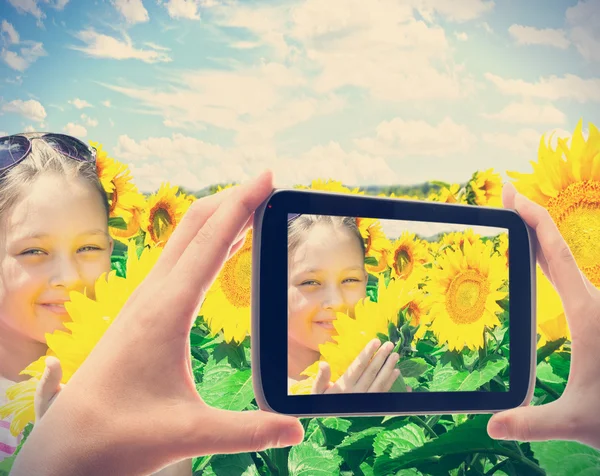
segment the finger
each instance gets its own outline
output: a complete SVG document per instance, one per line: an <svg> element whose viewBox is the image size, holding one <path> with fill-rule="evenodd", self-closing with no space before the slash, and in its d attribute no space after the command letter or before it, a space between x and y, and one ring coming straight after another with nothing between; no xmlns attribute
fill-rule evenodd
<svg viewBox="0 0 600 476"><path fill-rule="evenodd" d="M551 279L549 269L538 239L535 232L533 232L533 239L537 261L541 268L544 274L554 286L554 284ZM518 192L512 183L508 183L503 187L502 196L503 203L505 208L516 210L515 205L515 197Z"/></svg>
<svg viewBox="0 0 600 476"><path fill-rule="evenodd" d="M172 270L173 274L179 280L186 283L186 287L192 292L195 299L200 299L213 283L222 267L236 238L254 211L269 195L273 189L272 175L270 171L262 174L256 179L235 188L229 199L222 203L219 207L209 218L187 246ZM181 303L187 305L192 303Z"/></svg>
<svg viewBox="0 0 600 476"><path fill-rule="evenodd" d="M200 199L193 202L184 215L181 221L165 246L159 259L149 274L165 275L175 264L185 249L208 219L222 203L231 197L236 188L232 187Z"/></svg>
<svg viewBox="0 0 600 476"><path fill-rule="evenodd" d="M367 391L371 393L378 392L388 392L400 374L400 370L395 368L400 356L397 352L393 352L386 360L384 365L369 389Z"/></svg>
<svg viewBox="0 0 600 476"><path fill-rule="evenodd" d="M319 362L319 369L314 383L311 390L311 394L323 394L329 387L331 376L331 370L329 365L325 362ZM333 393L338 393L334 391Z"/></svg>
<svg viewBox="0 0 600 476"><path fill-rule="evenodd" d="M520 407L495 414L488 423L488 433L491 438L511 440L526 442L531 441L560 440L568 440L574 438L572 421L568 421L572 418L568 405L559 399L545 405Z"/></svg>
<svg viewBox="0 0 600 476"><path fill-rule="evenodd" d="M383 369L387 361L387 359L394 346L392 342L387 342L381 346L375 355L368 364L364 371L358 379L354 388L354 392L361 393L367 392Z"/></svg>
<svg viewBox="0 0 600 476"><path fill-rule="evenodd" d="M536 233L542 253L545 258L553 284L561 298L567 315L571 314L580 303L586 303L589 293L574 257L570 249L546 209L517 192L515 199L515 209L525 221Z"/></svg>
<svg viewBox="0 0 600 476"><path fill-rule="evenodd" d="M348 369L336 383L336 386L340 386L343 392L353 388L367 367L374 353L378 350L381 345L380 339L373 339L368 343L355 360L351 364Z"/></svg>
<svg viewBox="0 0 600 476"><path fill-rule="evenodd" d="M249 230L252 226L252 223L254 214L253 213L240 233L237 238L237 241L232 246L227 258L227 260L234 256L245 244L248 237L247 235Z"/></svg>
<svg viewBox="0 0 600 476"><path fill-rule="evenodd" d="M36 421L43 417L43 416L47 411L51 403L60 390L60 383L62 379L62 370L59 359L50 356L46 358L45 363L46 367L38 384L34 396L34 409L36 417Z"/></svg>
<svg viewBox="0 0 600 476"><path fill-rule="evenodd" d="M303 426L297 418L261 411L247 411L241 412L217 409L209 407L210 411L201 406L197 418L191 418L188 424L190 428L190 438L182 438L182 445L192 444L187 453L194 456L200 456L208 454L230 454L262 451L271 448L279 448L291 446L301 443L304 436ZM216 438L214 428L220 429Z"/></svg>

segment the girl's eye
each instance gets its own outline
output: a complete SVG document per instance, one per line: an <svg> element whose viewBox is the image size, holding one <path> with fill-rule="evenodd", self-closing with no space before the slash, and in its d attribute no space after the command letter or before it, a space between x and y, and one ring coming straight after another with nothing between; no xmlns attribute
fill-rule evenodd
<svg viewBox="0 0 600 476"><path fill-rule="evenodd" d="M37 249L29 249L31 250L26 250L21 253L21 255L31 256L36 255L36 256L45 253L41 250Z"/></svg>
<svg viewBox="0 0 600 476"><path fill-rule="evenodd" d="M85 246L81 248L80 247L79 251L98 251L102 249L96 246Z"/></svg>
<svg viewBox="0 0 600 476"><path fill-rule="evenodd" d="M317 281L313 280L307 280L309 281L305 281L300 284L302 285L307 285L318 284Z"/></svg>
<svg viewBox="0 0 600 476"><path fill-rule="evenodd" d="M348 282L346 281L353 282L360 282L360 280L355 278L348 278L343 282Z"/></svg>

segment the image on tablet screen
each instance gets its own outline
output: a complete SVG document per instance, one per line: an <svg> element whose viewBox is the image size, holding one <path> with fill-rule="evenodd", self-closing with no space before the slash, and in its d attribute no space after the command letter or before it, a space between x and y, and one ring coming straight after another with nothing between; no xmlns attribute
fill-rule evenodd
<svg viewBox="0 0 600 476"><path fill-rule="evenodd" d="M473 391L504 392L509 390L509 340L508 229L470 225L319 215L289 214L288 219L288 366L288 395L332 393L439 392ZM372 348L374 338L383 343L379 349Z"/></svg>

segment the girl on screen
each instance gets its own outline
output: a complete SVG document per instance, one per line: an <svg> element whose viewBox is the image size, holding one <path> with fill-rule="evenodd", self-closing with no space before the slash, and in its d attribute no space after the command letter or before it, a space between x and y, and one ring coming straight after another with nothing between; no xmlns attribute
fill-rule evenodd
<svg viewBox="0 0 600 476"><path fill-rule="evenodd" d="M19 373L27 366L47 353L46 335L64 327L63 323L70 319L64 305L71 291L86 292L93 300L95 282L102 274L110 272L113 241L108 232L109 202L96 173L95 150L75 138L60 134L28 133L0 138L0 405L7 404L5 390L14 383L30 378ZM21 437L14 438L9 430L10 420L0 421L0 460L13 455ZM165 468L171 474L191 474L191 461ZM55 391L53 395L41 395L49 401L54 397ZM44 416L36 414L36 420Z"/></svg>
<svg viewBox="0 0 600 476"><path fill-rule="evenodd" d="M320 358L319 346L331 340L335 332L333 322L336 318L336 312L348 313L352 317L354 307L359 300L366 298L367 274L365 267L365 245L354 218L350 217L315 215L296 215L288 220L288 387L305 378L300 373ZM322 363L311 393L360 393L389 391L399 374L394 368L398 360L398 353L390 354L393 349L391 342L381 346L379 340L368 344L342 377L336 382L329 382L330 372L326 363Z"/></svg>

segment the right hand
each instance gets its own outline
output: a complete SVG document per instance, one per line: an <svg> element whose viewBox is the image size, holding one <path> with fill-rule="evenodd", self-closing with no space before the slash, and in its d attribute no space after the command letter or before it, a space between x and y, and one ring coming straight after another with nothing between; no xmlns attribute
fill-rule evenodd
<svg viewBox="0 0 600 476"><path fill-rule="evenodd" d="M600 290L595 287L580 270L572 253L546 209L517 192L512 185L507 184L503 191L503 202L506 208L515 209L523 219L535 231L538 262L544 274L550 281L560 296L571 333L571 364L567 385L562 395L555 401L539 406L524 406L494 414L488 424L488 433L493 438L526 441L561 440L574 440L600 449L600 418L598 398L600 394L600 346Z"/></svg>
<svg viewBox="0 0 600 476"><path fill-rule="evenodd" d="M331 367L325 362L320 362L318 372L311 393L315 394L332 393L378 393L388 392L400 374L399 370L394 368L399 359L399 354L393 351L394 346L390 341L382 345L379 339L374 339L366 345L364 349L349 367L347 371L334 383L330 381L331 377Z"/></svg>

